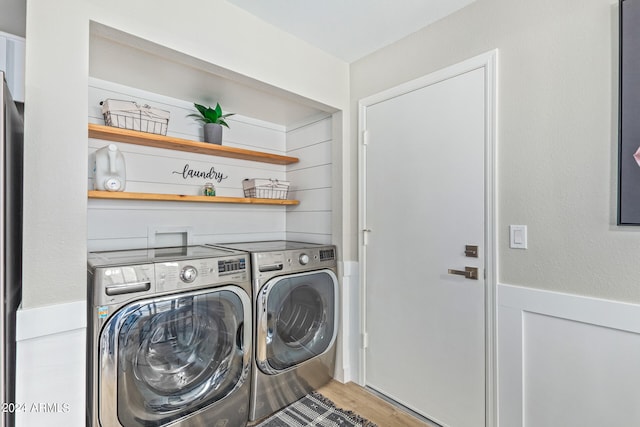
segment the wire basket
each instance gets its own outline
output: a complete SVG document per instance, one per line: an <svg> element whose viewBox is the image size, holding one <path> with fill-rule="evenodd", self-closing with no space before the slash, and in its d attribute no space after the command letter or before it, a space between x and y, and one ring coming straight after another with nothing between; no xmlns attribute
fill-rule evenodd
<svg viewBox="0 0 640 427"><path fill-rule="evenodd" d="M119 128L162 135L166 135L170 113L169 111L157 109L145 104L141 106L137 103L133 101L127 101L107 99L100 103L102 106L102 111L106 125Z"/></svg>
<svg viewBox="0 0 640 427"><path fill-rule="evenodd" d="M245 197L250 198L284 199L287 199L288 191L290 183L287 181L282 181L275 179L245 179L243 182L243 188Z"/></svg>

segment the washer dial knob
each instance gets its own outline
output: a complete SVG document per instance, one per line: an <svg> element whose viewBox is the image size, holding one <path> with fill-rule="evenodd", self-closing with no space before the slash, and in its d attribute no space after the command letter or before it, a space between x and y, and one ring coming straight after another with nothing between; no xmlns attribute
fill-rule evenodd
<svg viewBox="0 0 640 427"><path fill-rule="evenodd" d="M303 253L299 257L299 261L301 265L305 265L308 264L309 260L309 256L308 255Z"/></svg>
<svg viewBox="0 0 640 427"><path fill-rule="evenodd" d="M192 283L196 278L198 274L198 272L196 268L192 266L185 266L181 271L180 276L181 280L186 283Z"/></svg>

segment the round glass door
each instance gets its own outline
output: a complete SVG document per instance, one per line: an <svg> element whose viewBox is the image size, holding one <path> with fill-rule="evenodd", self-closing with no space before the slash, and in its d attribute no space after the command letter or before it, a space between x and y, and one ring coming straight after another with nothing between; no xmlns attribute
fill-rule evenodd
<svg viewBox="0 0 640 427"><path fill-rule="evenodd" d="M265 360L258 360L258 366L269 373L285 370L323 353L329 348L335 339L336 325L337 280L330 270L281 277L273 280L265 285L266 293L266 310L258 310L267 314L262 321L263 336L258 337L258 348L263 347Z"/></svg>
<svg viewBox="0 0 640 427"><path fill-rule="evenodd" d="M159 426L182 417L222 399L235 389L244 378L243 343L244 312L243 303L238 293L230 290L219 290L205 293L178 296L142 304L123 320L117 336L118 344L117 375L118 417L123 426Z"/></svg>

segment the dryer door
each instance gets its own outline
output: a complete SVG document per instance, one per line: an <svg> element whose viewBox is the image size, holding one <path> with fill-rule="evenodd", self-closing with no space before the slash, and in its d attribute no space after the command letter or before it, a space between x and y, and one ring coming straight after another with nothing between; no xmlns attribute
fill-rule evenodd
<svg viewBox="0 0 640 427"><path fill-rule="evenodd" d="M312 272L278 277L267 282L260 291L257 303L257 319L256 362L260 369L267 374L276 374L326 352L334 343L337 331L338 280L332 270L321 270Z"/></svg>
<svg viewBox="0 0 640 427"><path fill-rule="evenodd" d="M189 415L222 399L239 387L246 379L250 357L250 326L246 331L244 325L251 325L250 300L246 293L239 288L229 286L212 290L188 293L139 302L125 307L106 323L101 335L100 416L103 425L142 426L159 426Z"/></svg>

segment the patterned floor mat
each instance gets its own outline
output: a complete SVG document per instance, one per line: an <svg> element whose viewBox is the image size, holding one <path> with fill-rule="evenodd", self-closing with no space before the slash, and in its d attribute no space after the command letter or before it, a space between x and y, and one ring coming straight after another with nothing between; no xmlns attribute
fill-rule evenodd
<svg viewBox="0 0 640 427"><path fill-rule="evenodd" d="M334 403L319 393L313 392L294 403L279 411L253 427L377 427L375 424L356 414L351 411L346 411L336 407Z"/></svg>

